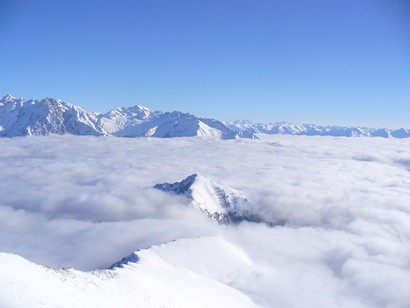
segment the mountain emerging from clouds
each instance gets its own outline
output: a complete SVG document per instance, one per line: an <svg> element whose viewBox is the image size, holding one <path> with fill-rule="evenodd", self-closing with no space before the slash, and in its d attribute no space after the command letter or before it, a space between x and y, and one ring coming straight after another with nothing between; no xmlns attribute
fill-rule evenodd
<svg viewBox="0 0 410 308"><path fill-rule="evenodd" d="M166 192L185 196L192 200L192 204L207 214L211 218L221 224L225 225L233 223L237 223L242 221L263 222L262 218L256 213L252 212L252 208L242 192L229 187L225 187L201 175L194 174L181 181L172 184L168 183L158 184L153 187Z"/></svg>
<svg viewBox="0 0 410 308"><path fill-rule="evenodd" d="M222 122L214 119L201 118L189 113L152 111L144 106L123 107L115 109L103 114L92 112L88 112L77 106L51 98L47 98L40 100L27 100L6 95L0 101L0 137L9 137L33 135L65 134L82 135L109 135L121 137L158 137L162 138L200 136L212 136L224 139L247 138L256 138L257 133L274 134L309 135L332 136L354 136L406 138L410 138L410 130L402 128L397 130L355 127L324 126L311 124L273 123L265 124L242 120Z"/></svg>

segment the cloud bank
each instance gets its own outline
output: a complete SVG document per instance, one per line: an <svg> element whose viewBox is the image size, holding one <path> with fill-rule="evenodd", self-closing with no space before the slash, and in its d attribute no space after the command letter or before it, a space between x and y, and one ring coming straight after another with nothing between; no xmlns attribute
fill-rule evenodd
<svg viewBox="0 0 410 308"><path fill-rule="evenodd" d="M145 139L127 139L108 137L78 137L58 136L0 139L0 168L1 172L0 199L0 251L16 253L33 261L51 266L70 267L86 270L106 267L135 250L181 238L193 238L206 235L220 236L244 251L256 266L252 271L238 272L230 284L250 295L261 306L299 306L355 307L382 306L403 307L410 302L410 207L408 201L410 194L410 141L375 138L349 138L282 136L262 136L262 140L220 140L205 138ZM244 191L253 206L276 227L248 223L228 228L219 226L189 205L189 200L152 189L153 184L178 181L193 173L202 174L217 182Z"/></svg>

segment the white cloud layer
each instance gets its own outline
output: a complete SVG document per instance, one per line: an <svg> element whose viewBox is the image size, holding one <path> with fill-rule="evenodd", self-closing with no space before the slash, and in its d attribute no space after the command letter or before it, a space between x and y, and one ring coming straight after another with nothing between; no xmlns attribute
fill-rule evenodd
<svg viewBox="0 0 410 308"><path fill-rule="evenodd" d="M355 307L378 306L405 307L410 301L410 140L285 136L275 135L256 140L225 140L190 138L162 139L130 139L109 137L59 136L0 139L0 197L0 251L16 253L30 260L51 266L72 267L84 270L106 267L135 250L178 239L215 234L242 249L256 266L252 271L239 272L230 284L251 296L256 303L266 306L289 307ZM251 202L265 218L277 226L272 228L260 224L244 223L236 227L220 227L189 205L189 200L152 189L153 184L178 181L193 173L202 174L217 182L243 191Z"/></svg>

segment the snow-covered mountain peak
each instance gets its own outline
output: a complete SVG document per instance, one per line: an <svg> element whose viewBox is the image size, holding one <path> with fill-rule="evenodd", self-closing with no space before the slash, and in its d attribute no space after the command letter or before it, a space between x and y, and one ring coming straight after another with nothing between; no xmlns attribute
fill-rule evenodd
<svg viewBox="0 0 410 308"><path fill-rule="evenodd" d="M5 103L15 100L16 98L9 94L8 94L4 96L0 99L0 103Z"/></svg>
<svg viewBox="0 0 410 308"><path fill-rule="evenodd" d="M255 215L250 213L250 205L242 192L232 188L224 186L215 182L204 176L196 174L192 174L180 182L158 184L154 186L154 188L167 192L185 196L192 200L192 204L202 210L211 218L222 224L227 224L239 222L244 220L253 221L262 221Z"/></svg>
<svg viewBox="0 0 410 308"><path fill-rule="evenodd" d="M139 116L143 118L147 118L150 117L153 113L153 111L148 108L144 106L139 105L135 105L135 106L126 108L131 112L132 112Z"/></svg>
<svg viewBox="0 0 410 308"><path fill-rule="evenodd" d="M180 182L176 182L172 184L165 182L167 183L159 184L155 185L154 188L162 190L167 192L171 192L177 194L185 194L190 188L195 181L198 176L197 174L192 174L185 179Z"/></svg>
<svg viewBox="0 0 410 308"><path fill-rule="evenodd" d="M79 107L51 98L47 98L40 100L32 100L16 99L10 100L10 97L4 99L10 101L0 104L0 136L10 137L32 135L66 134L87 135L101 135L94 125L95 120L95 116L87 113Z"/></svg>
<svg viewBox="0 0 410 308"><path fill-rule="evenodd" d="M136 105L135 108L137 108L142 111L151 112L152 112L149 108L141 105Z"/></svg>
<svg viewBox="0 0 410 308"><path fill-rule="evenodd" d="M137 105L134 106L117 108L110 111L104 115L106 118L111 119L122 117L124 120L131 119L137 119L141 120L148 119L153 113L151 110L143 106Z"/></svg>

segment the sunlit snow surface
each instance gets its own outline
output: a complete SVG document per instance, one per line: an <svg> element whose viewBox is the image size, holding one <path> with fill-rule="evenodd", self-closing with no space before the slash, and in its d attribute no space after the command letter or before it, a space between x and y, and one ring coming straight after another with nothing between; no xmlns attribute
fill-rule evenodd
<svg viewBox="0 0 410 308"><path fill-rule="evenodd" d="M219 140L214 138L132 139L64 135L56 136L0 139L0 226L0 251L17 254L33 262L54 267L73 267L78 270L55 270L39 266L9 254L0 254L0 307L96 307L125 307L129 306L180 307L253 307L407 307L410 302L410 140L371 138L344 138L289 136L261 136L261 140ZM218 183L241 191L257 211L274 226L244 222L238 225L221 226L192 206L188 198L163 192L152 188L155 184L180 181L192 174L200 174ZM139 261L113 270L80 272L107 268L136 250Z"/></svg>

